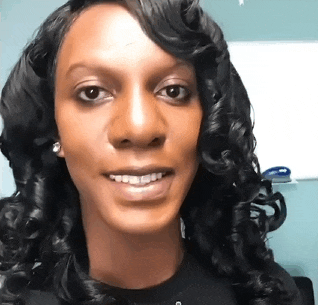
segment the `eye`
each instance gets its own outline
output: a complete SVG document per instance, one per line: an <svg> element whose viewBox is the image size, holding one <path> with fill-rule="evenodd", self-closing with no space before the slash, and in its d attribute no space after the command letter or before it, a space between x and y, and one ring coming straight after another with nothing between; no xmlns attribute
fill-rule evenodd
<svg viewBox="0 0 318 305"><path fill-rule="evenodd" d="M171 99L187 101L189 99L190 95L190 91L186 88L182 86L178 85L170 85L160 90L159 93L161 96L166 97Z"/></svg>
<svg viewBox="0 0 318 305"><path fill-rule="evenodd" d="M110 98L112 95L107 91L99 87L95 86L91 86L87 87L80 89L77 95L80 100L86 102L98 103L99 102L107 98Z"/></svg>

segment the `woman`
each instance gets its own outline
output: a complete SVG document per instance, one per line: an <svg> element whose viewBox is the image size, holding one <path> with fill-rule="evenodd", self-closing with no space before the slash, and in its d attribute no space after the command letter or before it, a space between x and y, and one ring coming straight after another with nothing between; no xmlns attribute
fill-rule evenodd
<svg viewBox="0 0 318 305"><path fill-rule="evenodd" d="M276 226L256 204L276 206L274 197L259 194L262 183L254 147L249 99L239 77L231 63L221 30L201 9L196 1L93 1L73 1L61 7L45 21L34 40L27 46L4 87L1 102L1 112L4 122L1 150L10 161L17 187L15 195L1 200L1 265L3 303L18 304L24 300L29 304L43 303L54 296L54 304L300 304L298 290L289 275L273 261L273 255L264 242L267 231ZM184 239L180 228L181 218L185 226Z"/></svg>

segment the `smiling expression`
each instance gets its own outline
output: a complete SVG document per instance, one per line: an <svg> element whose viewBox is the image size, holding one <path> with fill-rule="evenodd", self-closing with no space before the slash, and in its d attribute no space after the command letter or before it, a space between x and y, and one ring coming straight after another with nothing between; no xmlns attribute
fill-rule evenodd
<svg viewBox="0 0 318 305"><path fill-rule="evenodd" d="M178 218L179 210L193 180L198 167L197 148L199 133L202 117L202 110L198 94L194 66L166 52L145 35L138 22L124 7L117 4L99 4L86 9L74 22L64 40L58 54L56 72L55 97L55 116L62 148L59 156L65 158L68 169L80 196L83 218L97 217L108 227L116 230L134 233L149 232L161 229Z"/></svg>

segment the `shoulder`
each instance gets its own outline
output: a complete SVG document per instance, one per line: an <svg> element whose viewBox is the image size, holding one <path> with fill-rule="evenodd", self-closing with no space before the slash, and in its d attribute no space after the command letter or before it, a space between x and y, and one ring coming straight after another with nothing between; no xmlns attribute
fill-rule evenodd
<svg viewBox="0 0 318 305"><path fill-rule="evenodd" d="M281 266L277 263L273 262L268 265L267 270L268 274L272 276L277 277L282 283L284 287L290 295L294 296L294 298L291 304L289 305L301 305L303 304L300 292L295 282L288 272Z"/></svg>
<svg viewBox="0 0 318 305"><path fill-rule="evenodd" d="M54 294L50 292L45 292L41 291L30 290L27 294L25 299L26 303L26 305L44 305L42 304L49 305L60 305L59 301L58 300Z"/></svg>

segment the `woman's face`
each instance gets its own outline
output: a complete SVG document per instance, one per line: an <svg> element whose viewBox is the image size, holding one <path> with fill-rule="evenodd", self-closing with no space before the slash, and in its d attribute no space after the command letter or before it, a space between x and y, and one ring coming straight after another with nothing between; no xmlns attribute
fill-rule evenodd
<svg viewBox="0 0 318 305"><path fill-rule="evenodd" d="M197 145L202 113L193 66L166 52L148 38L142 30L139 24L124 7L117 4L99 4L86 9L74 23L67 34L59 52L57 61L55 99L55 116L62 148L60 156L64 157L73 181L79 192L84 222L88 219L99 219L108 227L122 232L141 233L158 231L178 219L179 210L194 178L198 166L197 153Z"/></svg>

